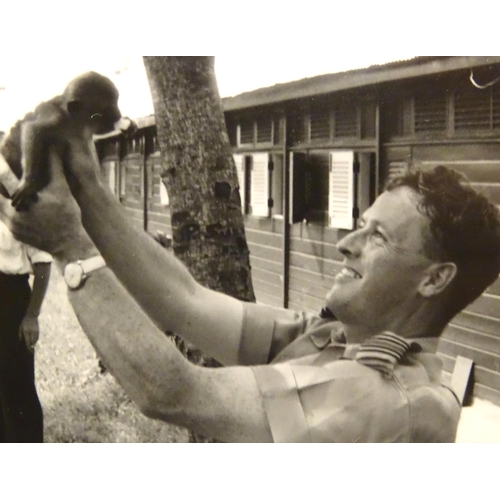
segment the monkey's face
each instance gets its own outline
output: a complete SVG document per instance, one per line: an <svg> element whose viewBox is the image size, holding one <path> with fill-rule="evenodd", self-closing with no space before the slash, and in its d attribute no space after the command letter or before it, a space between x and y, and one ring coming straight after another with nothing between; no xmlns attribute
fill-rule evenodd
<svg viewBox="0 0 500 500"><path fill-rule="evenodd" d="M103 134L114 130L115 127L115 123L121 119L121 114L117 104L117 100L108 98L106 100L103 96L88 100L86 104L86 113L90 118L90 122L92 129L95 134Z"/></svg>
<svg viewBox="0 0 500 500"><path fill-rule="evenodd" d="M92 129L93 134L104 134L114 130L116 124L121 118L121 114L118 108L117 102L114 100L106 99L102 96L94 96L81 99L75 99L68 103L68 110L72 117L79 122L83 122Z"/></svg>
<svg viewBox="0 0 500 500"><path fill-rule="evenodd" d="M64 92L64 98L70 115L78 122L90 127L94 134L102 134L114 130L114 124L122 117L118 107L119 92L114 84L110 79L92 71L79 76L70 82Z"/></svg>
<svg viewBox="0 0 500 500"><path fill-rule="evenodd" d="M94 134L104 134L112 131L115 129L115 125L121 118L121 114L117 106L112 106L110 107L102 108L91 110L90 117L90 123Z"/></svg>

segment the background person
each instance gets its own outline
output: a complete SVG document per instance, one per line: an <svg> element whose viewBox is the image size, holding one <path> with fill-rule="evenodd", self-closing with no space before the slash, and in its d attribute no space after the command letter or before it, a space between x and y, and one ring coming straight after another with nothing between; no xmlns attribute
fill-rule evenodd
<svg viewBox="0 0 500 500"><path fill-rule="evenodd" d="M35 386L34 355L35 346L39 337L39 326L38 319L49 281L52 257L48 254L17 241L4 223L0 221L0 442L21 443L43 443L43 413ZM34 274L32 291L29 284L29 274Z"/></svg>

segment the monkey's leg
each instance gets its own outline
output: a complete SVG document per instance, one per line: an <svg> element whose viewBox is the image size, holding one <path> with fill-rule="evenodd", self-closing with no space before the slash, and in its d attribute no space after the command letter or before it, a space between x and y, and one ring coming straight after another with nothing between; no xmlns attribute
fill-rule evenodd
<svg viewBox="0 0 500 500"><path fill-rule="evenodd" d="M47 135L44 129L36 124L31 123L23 126L22 130L21 143L23 174L19 187L14 194L12 198L12 205L19 211L26 211L38 198L38 192L49 183L48 172L49 168L48 159L48 152Z"/></svg>
<svg viewBox="0 0 500 500"><path fill-rule="evenodd" d="M22 180L19 187L14 194L12 200L12 204L18 212L27 211L32 204L38 200L38 192L41 188L36 183L30 182L28 183Z"/></svg>

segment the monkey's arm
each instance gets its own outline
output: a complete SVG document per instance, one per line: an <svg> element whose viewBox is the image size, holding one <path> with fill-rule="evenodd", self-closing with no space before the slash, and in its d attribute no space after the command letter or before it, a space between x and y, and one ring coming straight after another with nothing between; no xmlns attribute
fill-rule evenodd
<svg viewBox="0 0 500 500"><path fill-rule="evenodd" d="M19 211L26 210L38 197L37 193L47 185L50 179L48 172L49 147L56 137L61 115L55 112L53 104L45 103L45 109L43 109L37 119L32 121L27 121L21 124L20 145L23 174L18 190L14 194L12 200L12 205Z"/></svg>

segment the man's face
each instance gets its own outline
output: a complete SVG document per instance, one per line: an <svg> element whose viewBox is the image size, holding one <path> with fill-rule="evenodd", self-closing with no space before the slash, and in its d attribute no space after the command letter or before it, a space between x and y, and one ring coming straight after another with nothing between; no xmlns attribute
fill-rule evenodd
<svg viewBox="0 0 500 500"><path fill-rule="evenodd" d="M429 220L417 210L419 195L409 188L404 187L388 192L384 192L364 214L361 220L361 227L344 238L338 243L338 249L345 256L343 270L335 276L334 284L327 298L327 306L345 325L358 325L361 329L388 330L393 329L413 311L419 300L418 288L425 271L432 262L425 255L423 249L424 236L429 230Z"/></svg>

